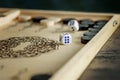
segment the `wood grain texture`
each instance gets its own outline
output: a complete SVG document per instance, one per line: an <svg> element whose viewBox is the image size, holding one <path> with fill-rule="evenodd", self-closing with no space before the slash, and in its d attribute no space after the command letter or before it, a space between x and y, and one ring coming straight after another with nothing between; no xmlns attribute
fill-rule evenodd
<svg viewBox="0 0 120 80"><path fill-rule="evenodd" d="M85 46L67 63L57 72L56 73L50 80L63 80L61 79L68 80L74 80L78 79L79 75L80 77L84 71L96 55L97 53L101 48L104 44L109 38L117 28L119 26L119 22L120 18L119 15L115 15L102 29L98 34L97 32L97 35ZM116 21L116 19L118 23L116 24L118 25L113 26L113 22Z"/></svg>
<svg viewBox="0 0 120 80"><path fill-rule="evenodd" d="M40 16L51 17L51 16L63 18L68 18L72 17L78 19L82 19L89 18L93 20L97 20L104 19L109 20L109 21L104 27L88 44L84 45L80 43L80 38L84 32L85 31L75 32L70 32L73 37L73 42L71 45L65 46L61 46L58 51L51 52L48 54L44 54L40 56L32 58L10 59L5 59L7 60L2 59L0 62L5 65L5 69L0 72L0 79L3 80L9 80L9 76L10 77L14 75L20 70L27 68L28 70L26 74L22 76L20 76L21 78L21 80L29 80L32 75L39 73L39 74L44 73L56 74L50 79L53 80L75 80L79 78L90 63L96 55L97 53L108 39L117 28L119 24L120 17L119 15L107 14L86 13L74 12L65 12L55 11L57 12L51 11L42 11L26 10L22 10L22 14L26 15L36 16ZM59 40L59 36L58 36L62 31L55 32L57 31L55 30L61 27L61 24L56 24L53 26L49 26L42 29L43 26L39 24L32 24L31 26L31 22L27 22L25 23L19 23L14 26L13 26L10 28L5 30L1 30L0 34L1 38L0 37L1 40L14 36L14 37L29 36L41 36L55 40ZM118 23L113 26L113 23L114 21L118 21ZM6 74L10 72L12 73L10 74ZM1 68L3 67L1 64Z"/></svg>
<svg viewBox="0 0 120 80"><path fill-rule="evenodd" d="M99 52L98 54L86 70L79 80L120 80L120 27L112 36L103 47Z"/></svg>

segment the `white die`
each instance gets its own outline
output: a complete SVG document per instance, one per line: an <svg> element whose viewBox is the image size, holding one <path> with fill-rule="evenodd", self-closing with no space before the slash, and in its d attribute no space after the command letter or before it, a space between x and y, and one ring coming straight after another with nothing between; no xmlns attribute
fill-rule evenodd
<svg viewBox="0 0 120 80"><path fill-rule="evenodd" d="M61 33L60 36L60 42L63 44L70 44L72 42L72 38L70 34L68 33Z"/></svg>
<svg viewBox="0 0 120 80"><path fill-rule="evenodd" d="M74 31L78 31L79 29L79 24L77 20L71 20L68 22L68 26L70 26L70 28Z"/></svg>

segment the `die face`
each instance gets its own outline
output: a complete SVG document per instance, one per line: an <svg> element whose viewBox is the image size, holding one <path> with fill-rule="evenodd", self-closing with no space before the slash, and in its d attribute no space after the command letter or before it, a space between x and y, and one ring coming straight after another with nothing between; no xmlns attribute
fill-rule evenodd
<svg viewBox="0 0 120 80"><path fill-rule="evenodd" d="M68 24L71 26L75 25L75 20L70 20Z"/></svg>
<svg viewBox="0 0 120 80"><path fill-rule="evenodd" d="M77 20L71 20L68 22L68 26L70 26L70 28L74 31L78 31L79 29L79 24Z"/></svg>
<svg viewBox="0 0 120 80"><path fill-rule="evenodd" d="M60 35L60 42L63 44L70 44L72 40L71 35L67 33L64 33Z"/></svg>
<svg viewBox="0 0 120 80"><path fill-rule="evenodd" d="M70 43L70 39L69 35L65 35L64 38L64 40L63 40L65 44L69 44Z"/></svg>

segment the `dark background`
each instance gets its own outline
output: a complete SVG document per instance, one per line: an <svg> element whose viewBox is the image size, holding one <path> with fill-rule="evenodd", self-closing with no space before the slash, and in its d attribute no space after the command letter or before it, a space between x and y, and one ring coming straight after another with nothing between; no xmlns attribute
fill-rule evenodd
<svg viewBox="0 0 120 80"><path fill-rule="evenodd" d="M32 9L36 9L51 10L61 10L74 11L78 11L93 12L105 12L116 13L120 13L120 7L119 9L120 0L0 0L0 7L16 8Z"/></svg>

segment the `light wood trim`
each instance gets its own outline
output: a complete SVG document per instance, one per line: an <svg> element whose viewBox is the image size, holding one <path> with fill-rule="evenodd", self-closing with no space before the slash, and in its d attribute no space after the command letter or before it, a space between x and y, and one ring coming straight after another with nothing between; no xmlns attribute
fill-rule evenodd
<svg viewBox="0 0 120 80"><path fill-rule="evenodd" d="M4 12L5 17L0 17L0 29L4 28L4 25L6 25L16 18L20 15L20 10L11 10L9 11L5 13Z"/></svg>
<svg viewBox="0 0 120 80"><path fill-rule="evenodd" d="M55 14L53 13L58 14L72 14L77 15L75 14L83 15L87 15L100 16L111 16L115 13L104 13L92 12L88 12L74 11L61 11L49 10L45 10L33 9L19 9L20 10L22 10L23 13L40 13L38 12L45 13ZM0 12L3 11L5 11L13 9L17 9L18 11L18 9L19 8L0 8Z"/></svg>
<svg viewBox="0 0 120 80"><path fill-rule="evenodd" d="M103 19L107 19L107 20L111 18L113 15L113 14L98 13L92 13L88 12L90 13L84 12L79 12L65 11L57 11L43 10L30 10L22 9L18 9L21 10L21 14L28 15L32 16L33 17L37 16L35 17L39 16L48 17L55 16L53 17L67 18L72 18L73 17L79 20L82 19L88 18L89 20L89 18L94 20L98 19L97 20ZM11 9L14 9L12 8L0 8L0 12L3 12L7 11Z"/></svg>
<svg viewBox="0 0 120 80"><path fill-rule="evenodd" d="M86 45L72 58L59 70L55 73L57 74L52 75L54 76L49 79L51 80L77 80L82 74L87 67L96 55L98 52L109 38L118 27L120 23L119 24L120 17L119 15L115 15L102 29L90 42ZM118 21L118 24L113 27L113 23L115 20Z"/></svg>

